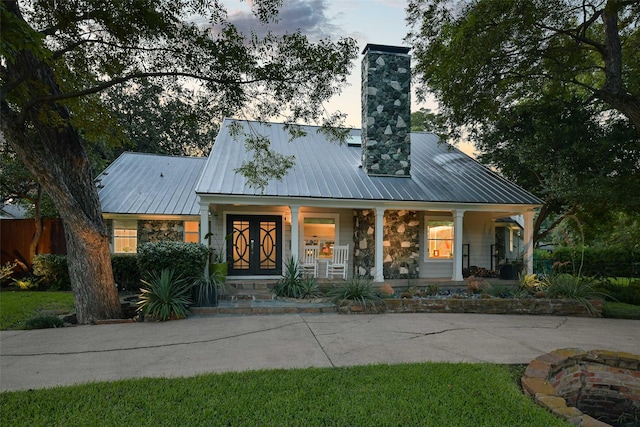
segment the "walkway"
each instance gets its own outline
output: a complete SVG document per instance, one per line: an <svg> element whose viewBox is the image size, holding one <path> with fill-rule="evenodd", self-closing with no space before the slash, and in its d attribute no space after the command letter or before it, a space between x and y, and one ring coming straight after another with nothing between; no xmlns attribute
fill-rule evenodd
<svg viewBox="0 0 640 427"><path fill-rule="evenodd" d="M576 318L541 316L454 314L403 314L357 315L319 314L310 315L291 314L261 316L193 316L185 320L157 323L153 322L71 327L58 329L0 332L0 391L50 387L94 381L107 381L127 378L188 376L210 372L240 371L257 369L349 366L363 364L435 361L510 363L527 363L537 356L559 348L605 349L640 354L640 320Z"/></svg>

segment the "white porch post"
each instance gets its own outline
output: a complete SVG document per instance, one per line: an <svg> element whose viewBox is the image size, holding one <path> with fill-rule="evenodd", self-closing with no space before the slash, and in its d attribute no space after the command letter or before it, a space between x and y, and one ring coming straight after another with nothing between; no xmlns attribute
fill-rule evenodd
<svg viewBox="0 0 640 427"><path fill-rule="evenodd" d="M454 210L452 212L454 220L454 249L452 281L463 281L462 268L462 256L463 228L463 224L464 210Z"/></svg>
<svg viewBox="0 0 640 427"><path fill-rule="evenodd" d="M299 256L299 206L295 205L290 205L291 221L291 256L296 260L298 260Z"/></svg>
<svg viewBox="0 0 640 427"><path fill-rule="evenodd" d="M384 216L385 208L375 208L376 215L375 230L375 273L374 282L384 282L383 263L383 236Z"/></svg>
<svg viewBox="0 0 640 427"><path fill-rule="evenodd" d="M210 231L209 222L209 209L208 205L200 205L200 242L208 246L208 239L204 236Z"/></svg>
<svg viewBox="0 0 640 427"><path fill-rule="evenodd" d="M528 211L523 213L524 224L523 237L524 250L523 259L526 269L526 274L533 274L533 244L534 222L534 211Z"/></svg>

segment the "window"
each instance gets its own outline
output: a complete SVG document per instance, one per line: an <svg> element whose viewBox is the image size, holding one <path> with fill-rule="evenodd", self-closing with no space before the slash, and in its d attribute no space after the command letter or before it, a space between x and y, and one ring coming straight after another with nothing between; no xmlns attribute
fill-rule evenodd
<svg viewBox="0 0 640 427"><path fill-rule="evenodd" d="M453 221L443 220L427 220L427 246L428 250L427 259L453 259L454 229Z"/></svg>
<svg viewBox="0 0 640 427"><path fill-rule="evenodd" d="M199 243L199 221L184 221L184 242Z"/></svg>
<svg viewBox="0 0 640 427"><path fill-rule="evenodd" d="M113 253L137 253L137 221L133 220L113 220Z"/></svg>
<svg viewBox="0 0 640 427"><path fill-rule="evenodd" d="M319 258L331 258L333 255L333 247L336 242L336 231L337 215L332 215L322 216L316 215L305 216L303 220L303 239L304 245L317 245L319 248Z"/></svg>

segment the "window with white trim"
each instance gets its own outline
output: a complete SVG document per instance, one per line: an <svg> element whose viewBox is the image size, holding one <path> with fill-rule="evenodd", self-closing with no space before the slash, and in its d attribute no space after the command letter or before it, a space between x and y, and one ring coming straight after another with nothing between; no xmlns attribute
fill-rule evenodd
<svg viewBox="0 0 640 427"><path fill-rule="evenodd" d="M427 249L426 259L453 259L454 231L454 222L451 220L426 220L426 237L427 243L426 245Z"/></svg>
<svg viewBox="0 0 640 427"><path fill-rule="evenodd" d="M137 220L113 220L113 253L137 253Z"/></svg>
<svg viewBox="0 0 640 427"><path fill-rule="evenodd" d="M333 255L333 246L337 244L338 214L314 214L310 213L303 215L302 222L302 237L303 245L317 245L319 248L319 258L331 258Z"/></svg>

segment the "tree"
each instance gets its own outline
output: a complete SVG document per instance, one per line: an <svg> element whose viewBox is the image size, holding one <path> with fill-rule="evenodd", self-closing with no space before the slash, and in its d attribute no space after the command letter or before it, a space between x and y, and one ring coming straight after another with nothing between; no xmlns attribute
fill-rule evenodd
<svg viewBox="0 0 640 427"><path fill-rule="evenodd" d="M422 108L411 113L411 131L414 132L420 131L425 132L431 132L440 135L446 132L446 127L439 115L426 108Z"/></svg>
<svg viewBox="0 0 640 427"><path fill-rule="evenodd" d="M624 118L614 115L603 114L601 103L585 105L579 97L567 94L561 103L553 96L542 96L538 99L522 100L518 103L503 109L506 113L481 129L482 138L477 139L477 147L482 153L479 160L498 169L509 179L540 196L545 202L536 219L534 240L542 239L567 216L578 214L582 217L600 217L609 212L636 212L640 206L640 137Z"/></svg>
<svg viewBox="0 0 640 427"><path fill-rule="evenodd" d="M481 0L467 1L435 0L410 0L408 8L408 21L413 28L407 38L413 45L413 56L416 61L415 74L422 83L419 95L432 92L440 103L440 112L459 135L462 126L471 130L484 123L489 123L505 113L504 109L523 99L536 98L542 92L552 93L559 88L570 88L586 102L599 100L626 117L640 135L640 0Z"/></svg>
<svg viewBox="0 0 640 427"><path fill-rule="evenodd" d="M99 125L90 114L96 95L110 88L141 79L155 79L164 85L190 81L207 96L211 107L234 114L247 114L258 120L280 116L287 121L320 121L323 116L322 103L336 93L344 82L356 53L355 42L349 39L311 42L300 33L244 37L228 21L223 7L217 0L114 2L110 0L55 2L45 0L17 1L1 2L0 142L8 144L54 202L65 225L69 269L79 323L89 323L99 319L120 317L120 307L111 269L108 236L103 219L83 136ZM279 0L252 1L253 12L266 24L276 16ZM186 21L185 16L206 16L212 26L204 29ZM337 123L340 113L327 118L329 126Z"/></svg>

